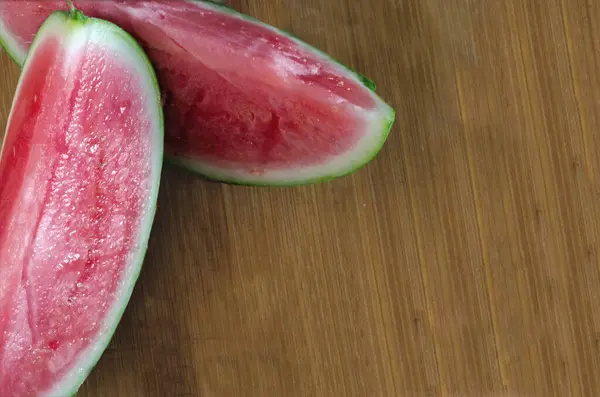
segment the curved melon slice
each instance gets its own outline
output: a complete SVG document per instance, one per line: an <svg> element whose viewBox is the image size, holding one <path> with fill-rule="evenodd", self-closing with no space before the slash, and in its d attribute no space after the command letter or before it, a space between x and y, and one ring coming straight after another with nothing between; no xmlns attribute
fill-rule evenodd
<svg viewBox="0 0 600 397"><path fill-rule="evenodd" d="M394 111L375 94L371 83L307 44L279 30L226 7L207 2L174 0L168 2L152 1L75 0L75 5L85 13L112 21L131 33L144 47L155 67L163 93L167 158L213 179L234 183L265 185L289 185L311 183L335 178L357 170L367 163L378 153L385 141L395 117ZM44 16L58 7L64 7L64 1L40 0L36 1L4 0L0 5L0 35L17 60L22 59L31 38Z"/></svg>
<svg viewBox="0 0 600 397"><path fill-rule="evenodd" d="M18 84L0 156L0 396L69 396L77 390L102 354L124 311L141 268L154 218L163 152L163 122L156 77L146 56L131 36L110 22L85 17L77 11L53 13L42 26L32 45Z"/></svg>

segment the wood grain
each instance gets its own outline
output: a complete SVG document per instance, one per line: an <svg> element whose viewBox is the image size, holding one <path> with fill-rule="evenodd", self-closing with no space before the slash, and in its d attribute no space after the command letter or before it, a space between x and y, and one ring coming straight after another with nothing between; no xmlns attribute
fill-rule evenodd
<svg viewBox="0 0 600 397"><path fill-rule="evenodd" d="M172 166L164 170L157 219L142 276L114 340L81 391L81 396L324 397L596 397L600 395L600 270L599 266L600 174L600 2L577 0L381 0L361 1L337 0L233 1L233 7L290 31L374 79L382 96L398 110L398 119L383 152L369 166L349 177L322 185L289 189L244 188L205 182ZM0 124L4 125L19 72L4 53L0 57Z"/></svg>

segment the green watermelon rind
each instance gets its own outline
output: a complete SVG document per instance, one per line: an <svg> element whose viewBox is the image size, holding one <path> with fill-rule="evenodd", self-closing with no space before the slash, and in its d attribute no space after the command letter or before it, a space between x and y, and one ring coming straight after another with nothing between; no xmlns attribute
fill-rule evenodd
<svg viewBox="0 0 600 397"><path fill-rule="evenodd" d="M62 396L74 396L88 377L97 364L113 337L128 304L141 271L148 247L150 235L155 216L163 162L164 140L164 117L160 99L160 90L154 67L137 41L128 33L116 25L101 19L87 17L77 9L69 11L55 11L46 19L38 31L31 45L29 54L34 53L40 38L48 31L55 29L66 33L92 25L106 33L102 40L120 52L120 56L127 54L129 63L141 76L143 87L148 93L148 108L154 108L153 135L151 142L152 149L150 187L147 209L140 220L139 238L132 250L131 259L118 291L116 300L112 303L97 340L95 340L80 354L72 368L44 394L49 397ZM23 69L27 68L28 55L24 62ZM21 85L19 81L17 85L17 94ZM18 96L14 95L13 106Z"/></svg>

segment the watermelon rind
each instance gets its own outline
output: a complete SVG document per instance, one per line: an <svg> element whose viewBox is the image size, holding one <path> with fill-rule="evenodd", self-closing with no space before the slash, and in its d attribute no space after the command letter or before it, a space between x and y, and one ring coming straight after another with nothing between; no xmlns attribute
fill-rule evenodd
<svg viewBox="0 0 600 397"><path fill-rule="evenodd" d="M23 64L23 70L27 69L29 56L33 56L45 34L58 34L64 40L66 46L71 45L76 46L78 40L95 39L117 53L120 60L127 63L137 72L148 98L148 106L155 119L150 120L153 127L151 171L148 204L142 217L137 241L132 252L131 257L119 286L116 299L112 304L96 339L81 353L70 371L50 389L41 395L50 397L75 395L96 365L112 338L127 306L140 273L146 254L151 231L155 216L163 161L164 141L164 123L162 107L160 103L160 90L153 66L143 50L135 39L125 31L111 22L86 16L78 10L74 9L70 11L56 11L47 18L38 31ZM16 88L18 94L21 84L21 79ZM14 94L13 107L18 95Z"/></svg>
<svg viewBox="0 0 600 397"><path fill-rule="evenodd" d="M165 153L164 162L188 169L200 176L213 180L236 185L286 187L307 185L325 182L355 173L369 163L379 154L388 138L396 117L396 111L385 102L376 92L376 86L374 82L326 53L298 38L291 33L263 22L256 18L238 11L229 6L212 1L204 0L184 0L187 2L206 9L212 9L267 29L279 35L287 37L299 47L314 54L326 63L334 67L339 74L347 77L357 82L367 89L377 105L368 114L369 120L368 129L355 145L353 149L339 155L334 156L323 164L297 166L281 170L266 167L265 172L258 174L251 174L243 170L238 170L224 163L219 165L209 162L199 156ZM21 51L12 49L13 58L17 60L21 58ZM0 28L0 38L8 35ZM357 108L357 112L364 112L364 109ZM6 47L11 48L7 43Z"/></svg>

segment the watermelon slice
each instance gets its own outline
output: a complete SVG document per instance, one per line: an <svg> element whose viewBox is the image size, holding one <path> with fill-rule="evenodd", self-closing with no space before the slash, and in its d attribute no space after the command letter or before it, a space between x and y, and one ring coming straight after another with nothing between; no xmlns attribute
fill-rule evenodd
<svg viewBox="0 0 600 397"><path fill-rule="evenodd" d="M69 396L79 388L107 345L124 311L141 268L154 218L164 145L162 111L157 80L150 62L132 37L112 23L86 17L74 11L53 13L45 22L33 42L19 80L0 155L0 396Z"/></svg>
<svg viewBox="0 0 600 397"><path fill-rule="evenodd" d="M396 114L375 92L373 84L316 49L284 32L224 6L202 1L173 0L169 1L75 0L75 6L88 15L112 21L130 33L141 43L156 69L163 95L165 118L165 152L167 160L182 165L210 178L231 183L286 186L324 181L348 174L370 162L383 146ZM54 10L67 7L64 1L42 0L3 0L0 4L0 34L5 46L18 63L22 62L35 32L45 17Z"/></svg>

